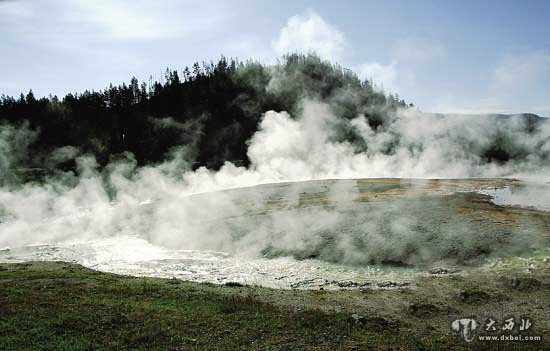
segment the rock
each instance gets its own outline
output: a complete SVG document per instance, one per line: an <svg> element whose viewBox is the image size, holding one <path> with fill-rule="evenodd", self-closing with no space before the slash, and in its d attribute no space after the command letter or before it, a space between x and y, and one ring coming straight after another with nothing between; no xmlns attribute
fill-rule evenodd
<svg viewBox="0 0 550 351"><path fill-rule="evenodd" d="M232 287L243 287L243 284L242 284L238 282L237 282L230 281L225 283L225 286Z"/></svg>
<svg viewBox="0 0 550 351"><path fill-rule="evenodd" d="M291 289L292 288L298 288L304 286L309 286L313 284L315 280L316 279L305 279L307 280L303 280L290 284Z"/></svg>
<svg viewBox="0 0 550 351"><path fill-rule="evenodd" d="M334 281L335 284L339 287L346 288L355 287L358 285L354 282L350 281Z"/></svg>
<svg viewBox="0 0 550 351"><path fill-rule="evenodd" d="M376 286L382 288L397 288L407 286L411 284L408 282L404 282L386 281L381 281L376 283Z"/></svg>
<svg viewBox="0 0 550 351"><path fill-rule="evenodd" d="M369 282L364 282L346 281L342 281L334 280L329 282L327 281L326 280L326 284L331 285L335 285L341 288L361 288L370 286L373 283Z"/></svg>
<svg viewBox="0 0 550 351"><path fill-rule="evenodd" d="M441 275L457 273L460 270L455 269L451 269L442 267L435 267L428 270L429 275L430 274L435 275Z"/></svg>
<svg viewBox="0 0 550 351"><path fill-rule="evenodd" d="M353 281L337 281L336 284L338 287L347 288L353 288L358 286L358 283Z"/></svg>

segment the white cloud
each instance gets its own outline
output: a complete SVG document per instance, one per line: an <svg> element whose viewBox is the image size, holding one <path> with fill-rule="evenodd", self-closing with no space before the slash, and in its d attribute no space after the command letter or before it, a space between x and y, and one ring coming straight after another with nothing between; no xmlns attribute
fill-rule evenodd
<svg viewBox="0 0 550 351"><path fill-rule="evenodd" d="M520 113L531 112L550 117L550 108L548 104L548 98L550 94L550 52L540 51L534 51L518 54L505 56L495 67L490 81L485 89L486 93L480 98L473 102L469 108L457 108L455 103L449 105L443 110L448 111L475 113Z"/></svg>
<svg viewBox="0 0 550 351"><path fill-rule="evenodd" d="M30 3L26 2L14 1L0 1L0 15L4 18L19 18L17 19L33 17L34 13L33 9Z"/></svg>
<svg viewBox="0 0 550 351"><path fill-rule="evenodd" d="M276 54L280 56L292 52L315 52L323 58L334 61L341 60L346 41L344 34L335 27L328 23L320 16L314 12L310 11L305 15L299 15L291 17L285 26L280 31L278 38L272 42L272 47Z"/></svg>
<svg viewBox="0 0 550 351"><path fill-rule="evenodd" d="M315 52L324 58L333 61L341 61L346 44L345 35L312 10L304 15L293 16L287 22L286 26L281 29L278 36L272 43L272 48L278 56L291 52ZM372 80L377 87L388 92L397 93L401 87L414 85L414 75L411 69L406 68L407 64L416 63L442 56L444 52L443 48L437 45L433 45L424 40L416 38L405 38L397 41L392 52L392 59L390 63L370 62L355 65L354 69L360 78Z"/></svg>
<svg viewBox="0 0 550 351"><path fill-rule="evenodd" d="M389 64L377 62L369 62L358 65L354 68L362 79L368 79L373 81L377 87L388 93L397 93L407 95L414 92L416 83L416 79L415 72L419 65L423 65L427 63L442 57L445 55L445 49L440 45L433 43L421 38L409 38L398 39L393 46L391 50L391 60Z"/></svg>
<svg viewBox="0 0 550 351"><path fill-rule="evenodd" d="M10 53L0 57L0 69L3 79L0 83L0 92L17 96L21 90L27 91L31 86L38 96L52 93L60 95L70 91L102 88L105 84L123 81L134 75L139 78L144 78L164 67L191 63L195 60L206 59L217 56L228 41L225 35L233 20L241 16L241 7L225 2L201 2L160 0L147 2L143 0L130 1L126 0L108 1L62 0L0 1L0 32L4 34L4 40L0 42L0 52ZM11 67L22 65L28 68L23 72L14 73ZM47 78L37 82L34 78L38 75ZM78 81L74 79L76 73L79 77Z"/></svg>
<svg viewBox="0 0 550 351"><path fill-rule="evenodd" d="M375 84L380 88L386 91L391 92L395 92L398 90L397 83L397 78L398 78L396 66L396 62L386 65L376 62L372 62L359 65L356 69L359 76L363 79L367 79Z"/></svg>
<svg viewBox="0 0 550 351"><path fill-rule="evenodd" d="M114 1L100 0L93 1L81 0L37 0L32 2L14 1L0 1L0 25L4 25L6 29L17 34L21 38L36 44L46 42L50 45L70 46L69 40L78 43L96 41L140 39L158 39L184 37L194 33L209 31L219 27L220 23L234 16L238 11L227 12L229 5L222 3L207 3L191 4L187 1L176 2L167 0L148 1L140 0L131 1L127 0ZM192 7L192 12L187 10Z"/></svg>
<svg viewBox="0 0 550 351"><path fill-rule="evenodd" d="M482 89L481 97L472 97L471 101L458 101L449 95L435 104L436 109L441 112L470 113L476 114L495 113L511 114L516 113L535 113L546 117L550 116L550 107L548 103L550 95L550 51L533 51L511 55L507 55L497 63L493 70L490 80Z"/></svg>
<svg viewBox="0 0 550 351"><path fill-rule="evenodd" d="M76 3L79 15L83 20L96 26L112 39L148 39L169 38L187 34L207 28L220 19L221 15L227 18L227 14L216 10L206 3L187 5L194 11L188 12L184 3L177 3L165 0L149 1L140 0L132 1L113 1L103 0L89 1L81 0ZM223 6L218 3L216 6Z"/></svg>

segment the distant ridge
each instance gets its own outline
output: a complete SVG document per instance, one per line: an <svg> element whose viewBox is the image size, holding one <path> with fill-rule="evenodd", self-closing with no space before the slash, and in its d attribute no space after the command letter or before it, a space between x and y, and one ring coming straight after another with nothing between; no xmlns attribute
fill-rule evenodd
<svg viewBox="0 0 550 351"><path fill-rule="evenodd" d="M463 116L472 117L489 117L501 119L506 119L518 117L527 119L531 122L536 122L544 120L550 118L550 117L545 117L532 113L505 114L490 113L488 114L474 114L452 113L425 113L428 115L432 115L436 117L443 117L451 115Z"/></svg>

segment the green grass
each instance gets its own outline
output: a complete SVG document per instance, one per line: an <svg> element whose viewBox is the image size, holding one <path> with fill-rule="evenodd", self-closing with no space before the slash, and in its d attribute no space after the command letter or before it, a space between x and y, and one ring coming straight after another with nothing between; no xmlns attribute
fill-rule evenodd
<svg viewBox="0 0 550 351"><path fill-rule="evenodd" d="M449 321L454 314L489 312L504 303L521 305L522 301L539 300L524 308L540 328L547 328L548 318L544 320L549 304L547 271L530 277L542 283L520 289L508 288L501 275L486 280L481 276L428 278L420 280L415 288L398 290L328 291L278 290L246 286L222 286L192 283L166 279L127 277L93 271L74 264L57 262L34 262L18 264L0 264L0 350L284 350L447 350L490 349L500 345L465 344L450 330ZM526 349L533 345L509 344L510 349ZM454 292L465 290L475 292L456 297ZM538 343L538 349L544 349L545 345Z"/></svg>

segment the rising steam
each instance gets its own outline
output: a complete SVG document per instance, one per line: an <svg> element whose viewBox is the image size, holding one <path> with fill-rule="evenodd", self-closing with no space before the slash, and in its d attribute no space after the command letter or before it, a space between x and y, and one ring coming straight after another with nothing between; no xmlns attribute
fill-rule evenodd
<svg viewBox="0 0 550 351"><path fill-rule="evenodd" d="M36 133L24 125L19 128L0 124L0 248L34 244L78 241L125 235L137 236L157 245L181 249L216 250L240 255L261 256L291 255L354 263L385 262L427 262L450 256L467 257L492 246L494 237L489 236L480 244L467 223L449 223L436 233L421 225L422 217L408 202L396 201L390 206L357 206L350 204L296 208L288 207L266 212L264 208L274 195L252 187L242 193L221 190L254 186L260 184L310 180L390 177L413 178L525 177L547 179L550 169L550 123L542 119L535 123L523 117L444 115L425 114L413 109L379 112L384 118L376 124L361 112L351 118L342 118L339 112L344 102L354 98L345 90L327 100L303 98L294 116L287 112L266 111L248 146L249 167L240 167L228 162L218 172L203 168L192 171L188 146L172 151L170 159L162 164L138 167L131 153L100 170L94 158L71 147L56 150L49 158L54 163L76 158L77 173L60 171L39 183L18 183L14 171ZM357 190L353 182L328 183L323 186L334 197L353 197ZM299 200L305 184L280 187L278 197ZM275 73L269 89L284 89ZM171 118L158 123L175 123Z"/></svg>

